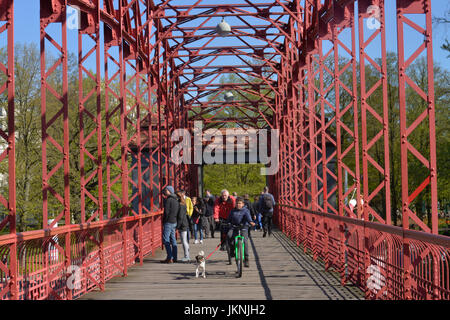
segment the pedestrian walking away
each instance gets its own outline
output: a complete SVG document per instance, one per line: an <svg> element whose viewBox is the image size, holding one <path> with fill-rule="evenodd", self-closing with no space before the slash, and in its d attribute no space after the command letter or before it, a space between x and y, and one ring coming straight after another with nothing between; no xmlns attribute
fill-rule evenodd
<svg viewBox="0 0 450 320"><path fill-rule="evenodd" d="M259 197L257 196L254 197L254 201L252 204L256 217L255 221L255 230L262 231L262 216L258 208Z"/></svg>
<svg viewBox="0 0 450 320"><path fill-rule="evenodd" d="M267 233L270 237L272 233L272 220L274 207L276 203L273 195L269 193L269 189L266 185L259 199L258 204L258 211L262 213L263 234L265 238Z"/></svg>

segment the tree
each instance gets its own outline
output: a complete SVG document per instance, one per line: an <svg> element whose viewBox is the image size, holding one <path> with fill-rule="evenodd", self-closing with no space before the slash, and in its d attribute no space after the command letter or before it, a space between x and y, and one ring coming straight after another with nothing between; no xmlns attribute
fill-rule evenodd
<svg viewBox="0 0 450 320"><path fill-rule="evenodd" d="M41 176L41 139L40 116L40 56L36 45L32 43L28 44L15 44L15 109L16 143L16 186L17 230L24 231L27 224L34 224L38 222L38 218L42 209L41 201L35 201L42 198L41 191L41 181L35 178ZM6 101L2 101L2 109L7 110ZM6 118L3 118L2 127L6 127ZM2 62L6 61L6 55L1 55ZM3 195L8 186L4 186L2 191ZM2 171L7 174L7 168L2 168Z"/></svg>
<svg viewBox="0 0 450 320"><path fill-rule="evenodd" d="M251 196L259 195L266 184L266 177L261 175L260 174L260 168L265 166L262 164L236 164L232 165L224 164L215 164L211 165L204 166L204 182L205 188L210 190L213 194L218 195L222 189L227 189L230 193L237 192L240 196L247 193Z"/></svg>
<svg viewBox="0 0 450 320"><path fill-rule="evenodd" d="M449 20L450 15L450 11L448 9L445 13L445 16L441 17L434 17L433 19L436 24L449 24L450 22L450 18ZM441 48L449 52L450 54L450 42L447 38L444 43L441 46ZM448 57L450 57L450 55L449 53Z"/></svg>

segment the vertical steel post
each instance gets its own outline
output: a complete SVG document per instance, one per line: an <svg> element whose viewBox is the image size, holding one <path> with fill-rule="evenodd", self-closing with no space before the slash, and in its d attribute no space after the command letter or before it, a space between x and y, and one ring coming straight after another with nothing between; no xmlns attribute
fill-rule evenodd
<svg viewBox="0 0 450 320"><path fill-rule="evenodd" d="M119 99L120 103L120 139L121 161L121 171L120 175L121 179L121 217L125 218L129 215L128 190L128 150L127 131L126 114L127 110L126 87L126 77L127 77L125 56L124 51L124 38L123 34L124 28L124 17L127 12L123 5L123 1L119 1L119 61L120 83L120 95ZM127 223L125 219L122 225L122 242L123 276L126 277L128 268L127 255L127 246L128 242L127 231Z"/></svg>
<svg viewBox="0 0 450 320"><path fill-rule="evenodd" d="M4 221L0 220L0 231L8 225L10 235L15 235L17 231L16 224L16 197L15 148L15 61L14 38L14 0L2 0L0 4L3 12L0 12L0 21L7 21L0 33L6 32L7 40L7 56L6 67L0 61L2 76L4 75L5 83L0 83L0 94L6 95L7 99L7 129L0 128L1 135L7 144L6 150L1 151L6 156L1 159L7 159L8 173L8 201L0 194L0 201L6 208L8 214ZM17 240L9 245L9 267L7 265L9 281L6 280L10 295L11 300L19 300L18 274L17 247Z"/></svg>
<svg viewBox="0 0 450 320"><path fill-rule="evenodd" d="M358 25L359 23L359 49L361 104L362 138L363 194L363 217L365 221L369 221L369 212L378 222L389 224L391 223L390 213L389 146L388 110L387 91L387 79L385 25L384 1L366 0L359 2ZM376 5L379 9L380 15L379 19L380 27L374 31L370 37L365 41L364 32L364 22L368 22L367 18L370 18L373 13L367 11L370 5ZM384 187L385 211L386 213L384 218L370 206L370 202ZM380 35L381 41L381 63L374 61L366 50L373 41ZM369 153L370 149L383 137L384 151L384 164L380 165ZM369 61L369 66L380 72L381 78L367 90L366 71L366 60ZM367 118L368 111L382 126L382 129L369 141ZM381 116L379 110L375 110L369 103L370 98L377 88L381 88L383 92ZM382 176L382 180L372 193L369 189L369 181L375 180L375 177L369 176L369 162ZM373 127L369 128L373 131Z"/></svg>
<svg viewBox="0 0 450 320"><path fill-rule="evenodd" d="M411 218L424 232L438 233L437 202L436 148L435 125L434 77L432 42L432 27L431 4L430 0L420 0L410 3L403 0L397 0L397 20L398 34L397 39L398 53L399 87L400 126L401 144L402 186L402 204L403 228L409 229ZM430 195L432 218L431 228L424 224L409 207L417 196L426 189L430 185ZM407 119L406 85L409 85L413 90L424 99L427 106L426 110L408 126ZM408 75L407 70L417 58L425 50L426 56L428 74L427 81L427 88L419 88ZM408 157L409 153L422 163L429 173L425 180L410 194L409 192L411 184L408 179ZM408 139L413 133L420 123L424 123L427 116L428 118L429 153L428 159L417 150ZM404 26L405 24L411 27L424 36L423 44L406 61L405 54L405 49ZM425 15L425 28L421 27L409 19L405 14L420 14Z"/></svg>
<svg viewBox="0 0 450 320"><path fill-rule="evenodd" d="M69 171L70 166L69 159L69 137L68 92L68 62L67 39L67 29L66 18L67 0L60 0L51 3L47 0L41 0L40 24L41 28L40 36L41 46L41 111L42 133L42 169L43 174L42 178L43 184L43 225L44 229L51 228L64 217L66 226L71 224ZM45 54L45 43L47 39L60 52L61 56L47 72ZM49 193L55 197L59 203L63 206L63 210L57 215L51 225L48 224L48 197ZM62 105L51 119L47 122L47 92L58 100ZM53 145L62 154L62 158L50 171L48 167L51 163L47 157L47 143ZM57 43L53 38L46 30L49 25L56 22L61 23L61 44ZM53 87L58 84L49 82L50 75L56 72L56 67L62 64L61 94ZM63 168L63 196L59 195L57 185L51 185L51 179L62 166ZM71 262L70 231L65 234L64 264L67 269ZM52 136L56 131L50 129L62 115L63 146ZM66 288L65 295L71 300L72 293L70 289ZM49 287L49 294L56 295Z"/></svg>

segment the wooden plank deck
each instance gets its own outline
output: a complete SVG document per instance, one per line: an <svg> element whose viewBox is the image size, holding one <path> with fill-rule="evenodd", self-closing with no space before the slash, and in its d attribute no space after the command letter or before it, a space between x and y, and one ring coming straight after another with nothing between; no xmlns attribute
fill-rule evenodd
<svg viewBox="0 0 450 320"><path fill-rule="evenodd" d="M82 296L79 300L184 300L188 299L205 300L236 300L240 299L253 300L352 300L365 298L363 292L354 286L341 286L338 274L331 272L325 272L323 266L307 255L280 231L275 230L271 237L262 238L262 232L252 231L252 236L249 240L250 268L244 268L243 278L236 278L236 264L226 265L226 252L217 250L207 262L207 278L195 278L195 264L189 263L162 264L158 262L166 257L165 251L159 250L154 255L145 258L143 266L136 265L128 269L128 277L115 277L107 282L104 291L94 291ZM193 244L192 238L190 242L191 260L202 249L207 256L218 246L218 239L204 239L204 244ZM178 244L178 256L182 258L183 250L181 244Z"/></svg>

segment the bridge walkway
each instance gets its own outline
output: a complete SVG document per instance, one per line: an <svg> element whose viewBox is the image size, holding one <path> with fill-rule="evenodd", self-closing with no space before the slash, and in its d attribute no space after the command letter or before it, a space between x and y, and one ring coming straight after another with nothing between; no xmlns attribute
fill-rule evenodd
<svg viewBox="0 0 450 320"><path fill-rule="evenodd" d="M252 230L249 242L250 267L244 269L243 278L236 278L236 264L227 265L226 252L218 250L211 256L206 265L207 275L206 279L200 278L195 278L195 263L160 264L166 255L164 250L157 250L153 256L147 256L144 260L143 267L138 264L129 268L127 277L120 277L114 278L107 282L104 291L97 290L84 295L79 299L86 300L221 300L353 300L365 299L362 291L353 285L341 286L339 275L334 272L326 272L322 263L314 261L311 256L307 254L279 230L275 230L271 237L263 237L261 232ZM214 251L219 242L217 238L209 238L204 240L203 244L193 244L193 238L189 241L192 260L201 249L207 255ZM182 258L183 249L179 242L178 247L178 256Z"/></svg>

